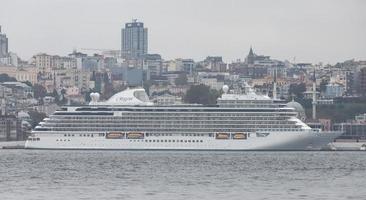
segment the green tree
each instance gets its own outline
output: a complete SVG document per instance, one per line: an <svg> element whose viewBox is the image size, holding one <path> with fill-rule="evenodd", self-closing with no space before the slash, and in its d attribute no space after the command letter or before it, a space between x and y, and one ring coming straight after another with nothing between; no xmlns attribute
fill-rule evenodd
<svg viewBox="0 0 366 200"><path fill-rule="evenodd" d="M191 86L189 90L187 92L185 98L184 96L184 101L188 103L195 103L207 105L216 103L216 99L219 97L220 93L216 90L210 89L209 87L202 84L200 85L195 85Z"/></svg>
<svg viewBox="0 0 366 200"><path fill-rule="evenodd" d="M305 83L300 83L298 84L294 83L296 84L291 84L288 93L289 91L290 97L293 93L297 98L302 99L304 96L303 92L304 93L306 91L306 87Z"/></svg>
<svg viewBox="0 0 366 200"><path fill-rule="evenodd" d="M89 89L85 94L84 99L85 97L85 101L86 103L91 101L91 99L90 94L95 91L91 90L93 89Z"/></svg>
<svg viewBox="0 0 366 200"><path fill-rule="evenodd" d="M0 82L12 82L17 81L14 77L10 77L8 76L10 75L6 74L2 73L4 74L0 74Z"/></svg>
<svg viewBox="0 0 366 200"><path fill-rule="evenodd" d="M38 84L34 84L33 88L34 96L36 99L45 97L47 93L47 91L42 85Z"/></svg>
<svg viewBox="0 0 366 200"><path fill-rule="evenodd" d="M32 121L32 128L33 128L46 117L46 114L44 113L32 110L27 113L29 114Z"/></svg>
<svg viewBox="0 0 366 200"><path fill-rule="evenodd" d="M31 82L27 81L23 81L25 82L21 82L31 87L33 87Z"/></svg>

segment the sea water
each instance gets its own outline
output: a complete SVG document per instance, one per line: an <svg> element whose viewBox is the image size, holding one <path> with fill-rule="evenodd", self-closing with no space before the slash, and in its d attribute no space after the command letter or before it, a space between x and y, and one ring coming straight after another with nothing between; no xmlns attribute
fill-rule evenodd
<svg viewBox="0 0 366 200"><path fill-rule="evenodd" d="M16 150L0 150L0 200L15 199L139 199L209 199L345 199L366 199L366 152L293 152L289 151L279 152L212 152L190 151L82 151Z"/></svg>

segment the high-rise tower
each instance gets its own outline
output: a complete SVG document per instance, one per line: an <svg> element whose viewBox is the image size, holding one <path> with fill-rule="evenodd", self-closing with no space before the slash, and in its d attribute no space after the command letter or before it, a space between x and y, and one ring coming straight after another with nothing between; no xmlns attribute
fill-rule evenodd
<svg viewBox="0 0 366 200"><path fill-rule="evenodd" d="M2 34L1 29L1 25L0 27L0 58L5 57L8 55L8 37L7 39L6 34Z"/></svg>
<svg viewBox="0 0 366 200"><path fill-rule="evenodd" d="M142 58L146 53L147 55L148 45L148 32L147 28L144 28L144 24L142 22L138 22L136 21L138 20L134 19L130 23L126 23L124 28L122 28L121 37L122 41L121 50L122 57L128 59L138 59Z"/></svg>

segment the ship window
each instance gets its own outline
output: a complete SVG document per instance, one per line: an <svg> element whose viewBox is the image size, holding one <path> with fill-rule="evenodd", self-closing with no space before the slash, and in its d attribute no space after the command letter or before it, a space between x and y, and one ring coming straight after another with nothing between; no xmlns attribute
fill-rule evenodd
<svg viewBox="0 0 366 200"><path fill-rule="evenodd" d="M159 140L156 141L159 142Z"/></svg>
<svg viewBox="0 0 366 200"><path fill-rule="evenodd" d="M155 142L155 140L152 141Z"/></svg>
<svg viewBox="0 0 366 200"><path fill-rule="evenodd" d="M55 140L58 141L58 139Z"/></svg>
<svg viewBox="0 0 366 200"><path fill-rule="evenodd" d="M175 142L175 140L171 140L174 142Z"/></svg>
<svg viewBox="0 0 366 200"><path fill-rule="evenodd" d="M183 140L180 141L183 142Z"/></svg>
<svg viewBox="0 0 366 200"><path fill-rule="evenodd" d="M65 137L68 135L64 134Z"/></svg>
<svg viewBox="0 0 366 200"><path fill-rule="evenodd" d="M171 142L171 140L168 140L168 142Z"/></svg>
<svg viewBox="0 0 366 200"><path fill-rule="evenodd" d="M192 142L195 142L195 140L192 140Z"/></svg>
<svg viewBox="0 0 366 200"><path fill-rule="evenodd" d="M204 140L200 140L201 144L203 141Z"/></svg>
<svg viewBox="0 0 366 200"><path fill-rule="evenodd" d="M71 135L74 137L74 134Z"/></svg>
<svg viewBox="0 0 366 200"><path fill-rule="evenodd" d="M187 143L187 140L184 140L185 143Z"/></svg>
<svg viewBox="0 0 366 200"><path fill-rule="evenodd" d="M189 144L191 141L192 140L188 140Z"/></svg>
<svg viewBox="0 0 366 200"><path fill-rule="evenodd" d="M167 142L167 140L164 141Z"/></svg>
<svg viewBox="0 0 366 200"><path fill-rule="evenodd" d="M93 137L93 134L91 134L91 137Z"/></svg>

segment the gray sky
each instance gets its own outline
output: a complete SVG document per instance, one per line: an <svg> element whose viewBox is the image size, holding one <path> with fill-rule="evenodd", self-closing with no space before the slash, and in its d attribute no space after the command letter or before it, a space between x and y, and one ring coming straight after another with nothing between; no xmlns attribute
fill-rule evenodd
<svg viewBox="0 0 366 200"><path fill-rule="evenodd" d="M269 55L273 58L282 60L286 59L292 61L296 56L296 62L333 63L350 59L366 59L366 0L257 0L253 1L237 0L85 0L0 0L0 25L9 38L9 49L24 59L28 59L33 55L42 51L51 54L66 55L76 48L120 49L120 28L134 17L144 22L149 31L149 53L160 53L164 59L180 58L192 58L196 60L201 60L209 55L220 55L228 62L246 57L251 44L257 54Z"/></svg>

